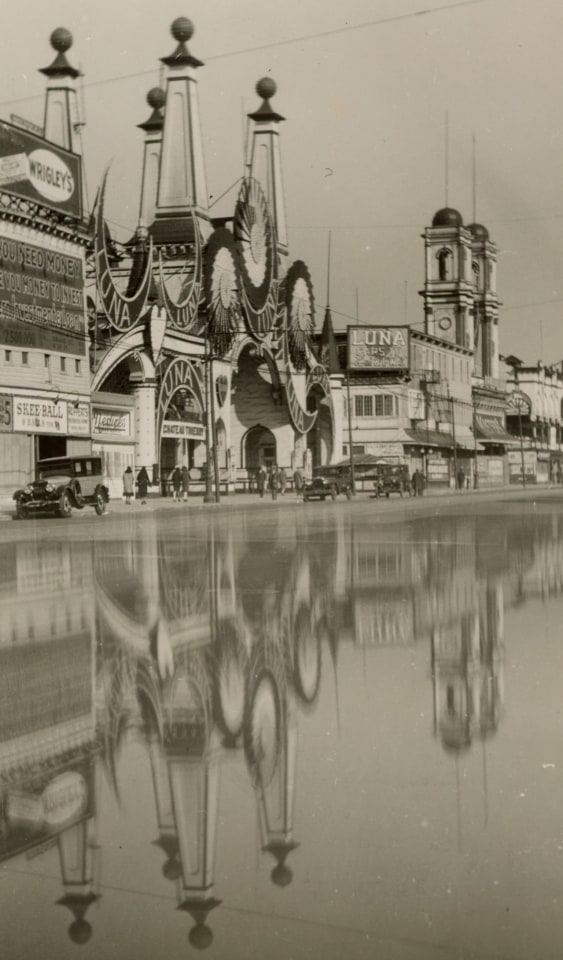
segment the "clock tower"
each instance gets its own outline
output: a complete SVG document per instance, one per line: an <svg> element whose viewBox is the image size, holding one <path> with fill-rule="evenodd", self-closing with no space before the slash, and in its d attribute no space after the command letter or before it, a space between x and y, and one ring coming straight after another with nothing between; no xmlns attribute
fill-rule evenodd
<svg viewBox="0 0 563 960"><path fill-rule="evenodd" d="M420 293L424 300L425 322L425 332L466 349L474 349L473 313L472 234L463 224L461 214L453 208L447 207L438 211L434 216L431 227L427 227L423 235L425 246L425 279L424 288Z"/></svg>

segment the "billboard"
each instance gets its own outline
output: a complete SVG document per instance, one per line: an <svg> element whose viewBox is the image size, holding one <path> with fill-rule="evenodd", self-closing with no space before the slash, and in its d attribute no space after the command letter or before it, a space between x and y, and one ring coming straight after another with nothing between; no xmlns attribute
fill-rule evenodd
<svg viewBox="0 0 563 960"><path fill-rule="evenodd" d="M29 131L0 120L0 191L31 201L79 220L82 214L81 191L81 157L66 150Z"/></svg>
<svg viewBox="0 0 563 960"><path fill-rule="evenodd" d="M39 349L77 355L85 355L86 349L85 339L86 329L84 298L83 264L80 258L22 241L0 236L0 343L25 349Z"/></svg>
<svg viewBox="0 0 563 960"><path fill-rule="evenodd" d="M386 371L404 369L409 368L409 328L405 326L347 326L347 339L348 371Z"/></svg>

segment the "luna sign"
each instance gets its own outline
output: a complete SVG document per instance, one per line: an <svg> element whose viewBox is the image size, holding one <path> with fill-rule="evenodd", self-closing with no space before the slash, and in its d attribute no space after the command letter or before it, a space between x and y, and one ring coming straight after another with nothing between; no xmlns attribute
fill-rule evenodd
<svg viewBox="0 0 563 960"><path fill-rule="evenodd" d="M0 126L0 190L79 219L82 213L81 196L81 158L74 154L30 132L1 121Z"/></svg>
<svg viewBox="0 0 563 960"><path fill-rule="evenodd" d="M348 370L378 370L382 371L404 369L409 368L409 328L405 326L348 326L347 330L348 360Z"/></svg>

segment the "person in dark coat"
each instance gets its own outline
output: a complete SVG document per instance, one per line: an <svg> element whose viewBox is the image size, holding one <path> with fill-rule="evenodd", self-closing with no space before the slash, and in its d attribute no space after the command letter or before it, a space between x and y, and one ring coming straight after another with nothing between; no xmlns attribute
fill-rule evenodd
<svg viewBox="0 0 563 960"><path fill-rule="evenodd" d="M149 476L146 467L142 466L137 477L138 494L142 504L146 504L146 500L149 483Z"/></svg>
<svg viewBox="0 0 563 960"><path fill-rule="evenodd" d="M179 466L176 466L173 471L172 476L173 500L179 501L179 496L182 483L182 474Z"/></svg>
<svg viewBox="0 0 563 960"><path fill-rule="evenodd" d="M293 474L294 486L295 492L297 497L301 499L303 488L303 476L302 472L300 468L296 468Z"/></svg>
<svg viewBox="0 0 563 960"><path fill-rule="evenodd" d="M123 475L123 494L127 505L130 505L132 497L134 493L134 475L131 466L128 465Z"/></svg>
<svg viewBox="0 0 563 960"><path fill-rule="evenodd" d="M190 476L188 468L186 464L184 464L181 471L181 479L183 499L184 503L188 501L190 478Z"/></svg>
<svg viewBox="0 0 563 960"><path fill-rule="evenodd" d="M425 483L424 477L422 473L419 469L416 469L413 475L412 481L414 494L416 496L423 496Z"/></svg>
<svg viewBox="0 0 563 960"><path fill-rule="evenodd" d="M277 499L278 488L279 480L279 474L278 469L276 464L274 463L271 468L269 478L269 484L273 500Z"/></svg>

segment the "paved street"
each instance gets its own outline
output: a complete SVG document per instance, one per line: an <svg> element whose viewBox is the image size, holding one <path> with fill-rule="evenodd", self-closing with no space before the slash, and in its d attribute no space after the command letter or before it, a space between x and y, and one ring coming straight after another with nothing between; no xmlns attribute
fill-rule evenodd
<svg viewBox="0 0 563 960"><path fill-rule="evenodd" d="M34 956L35 931L26 923L30 901L42 920L41 933L61 957L71 956L73 942L95 957L154 958L161 938L172 956L204 946L210 957L246 957L259 948L273 956L322 956L411 960L460 957L559 960L563 921L558 905L562 779L558 679L563 670L562 635L563 547L562 490L516 489L377 501L366 498L305 504L292 498L227 497L220 504L114 503L104 519L89 511L68 520L44 519L0 524L1 558L0 776L4 785L0 880L6 946ZM68 897L74 879L90 872L94 892Z"/></svg>

